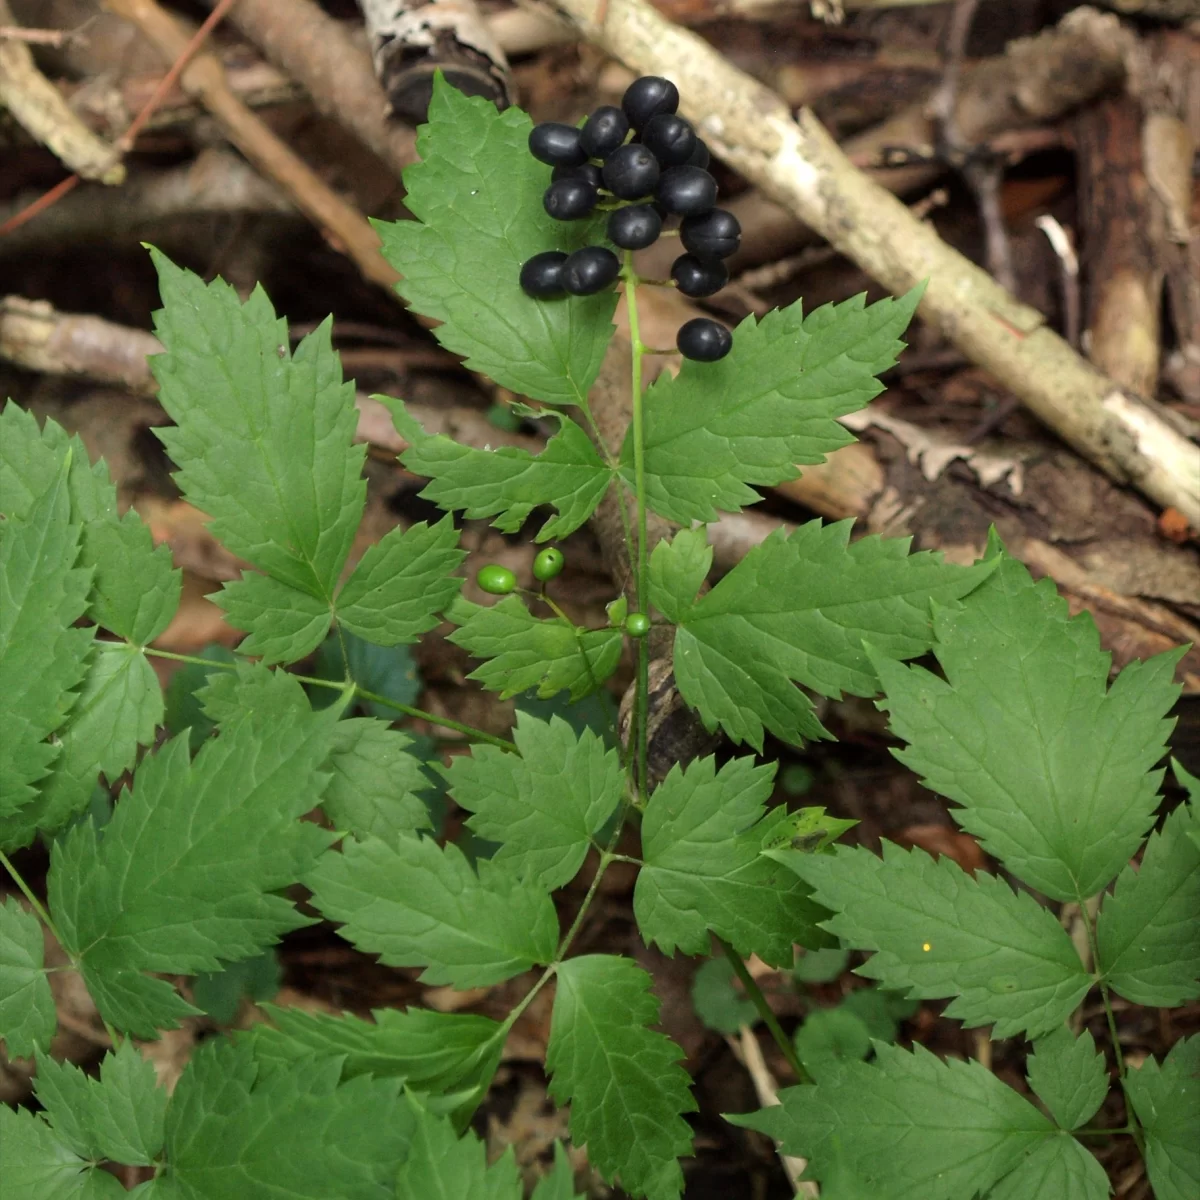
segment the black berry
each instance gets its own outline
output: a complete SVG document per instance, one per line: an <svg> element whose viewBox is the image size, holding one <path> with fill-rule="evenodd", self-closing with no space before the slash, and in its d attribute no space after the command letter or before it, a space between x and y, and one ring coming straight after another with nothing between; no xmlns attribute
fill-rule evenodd
<svg viewBox="0 0 1200 1200"><path fill-rule="evenodd" d="M591 184L598 189L602 186L602 178L600 166L592 163L587 163L576 166L556 166L552 172L551 177L552 182L557 182L563 179L580 179Z"/></svg>
<svg viewBox="0 0 1200 1200"><path fill-rule="evenodd" d="M723 326L708 318L695 318L682 325L677 334L677 348L684 357L701 362L712 362L723 358L729 351L732 345L731 333Z"/></svg>
<svg viewBox="0 0 1200 1200"><path fill-rule="evenodd" d="M679 95L677 88L671 81L661 77L649 76L636 79L625 92L622 101L622 108L633 128L641 130L652 117L664 113L674 113L678 107Z"/></svg>
<svg viewBox="0 0 1200 1200"><path fill-rule="evenodd" d="M705 213L714 208L717 194L717 184L711 174L701 168L690 166L672 166L662 173L655 194L657 200L671 213L687 216Z"/></svg>
<svg viewBox="0 0 1200 1200"><path fill-rule="evenodd" d="M544 209L555 220L566 221L582 219L591 213L598 199L597 189L591 184L579 178L567 178L551 183L544 195Z"/></svg>
<svg viewBox="0 0 1200 1200"><path fill-rule="evenodd" d="M604 186L618 198L632 200L639 199L652 193L659 181L660 165L651 151L643 145L631 144L618 148L605 160L602 171Z"/></svg>
<svg viewBox="0 0 1200 1200"><path fill-rule="evenodd" d="M610 241L623 249L636 250L648 247L656 241L662 229L662 217L652 204L643 204L618 209L610 214L607 225L607 235Z"/></svg>
<svg viewBox="0 0 1200 1200"><path fill-rule="evenodd" d="M703 169L708 167L711 160L711 156L708 148L704 142L697 137L695 145L689 158L685 165L689 165L699 167Z"/></svg>
<svg viewBox="0 0 1200 1200"><path fill-rule="evenodd" d="M563 295L562 268L568 257L566 253L559 251L547 251L533 256L523 264L520 274L520 285L527 294L535 298L547 299Z"/></svg>
<svg viewBox="0 0 1200 1200"><path fill-rule="evenodd" d="M612 106L601 106L586 121L581 132L580 143L588 157L603 159L622 145L629 130L629 121L622 109Z"/></svg>
<svg viewBox="0 0 1200 1200"><path fill-rule="evenodd" d="M561 269L562 286L568 293L580 296L594 294L610 286L619 274L620 265L616 255L605 247L589 246L576 251L567 258Z"/></svg>
<svg viewBox="0 0 1200 1200"><path fill-rule="evenodd" d="M580 130L572 126L555 122L546 122L534 126L529 135L529 149L534 158L553 166L575 166L584 164L588 157L580 143Z"/></svg>
<svg viewBox="0 0 1200 1200"><path fill-rule="evenodd" d="M683 247L701 259L724 259L736 253L740 243L741 227L736 217L730 211L715 209L705 214L687 217L681 222L680 234Z"/></svg>
<svg viewBox="0 0 1200 1200"><path fill-rule="evenodd" d="M641 140L655 155L663 168L688 163L696 145L696 135L690 123L680 116L670 113L660 113L649 120L641 134Z"/></svg>
<svg viewBox="0 0 1200 1200"><path fill-rule="evenodd" d="M681 293L690 297L700 297L712 295L726 285L729 279L729 272L721 261L705 261L692 254L684 254L677 258L672 265L671 275Z"/></svg>

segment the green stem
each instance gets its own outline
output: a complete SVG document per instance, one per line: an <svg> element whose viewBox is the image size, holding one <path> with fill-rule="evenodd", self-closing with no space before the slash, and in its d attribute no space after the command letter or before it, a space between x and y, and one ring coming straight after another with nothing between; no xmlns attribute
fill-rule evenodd
<svg viewBox="0 0 1200 1200"><path fill-rule="evenodd" d="M0 850L0 863L14 881L29 903L34 912L53 935L60 945L63 945L63 940L48 912L7 856Z"/></svg>
<svg viewBox="0 0 1200 1200"><path fill-rule="evenodd" d="M795 1075L799 1083L812 1083L811 1079L798 1057L792 1041L786 1036L757 983L750 974L742 958L731 945L718 937L718 941L748 995Z"/></svg>
<svg viewBox="0 0 1200 1200"><path fill-rule="evenodd" d="M648 615L648 529L645 496L645 469L642 370L642 361L645 350L640 335L636 290L638 279L633 267L632 252L626 251L622 274L625 281L625 294L631 339L632 389L631 398L637 532L636 543L636 593L638 608ZM645 638L637 641L636 737L637 741L636 767L638 788L644 805L648 797L647 770L648 745L649 653Z"/></svg>

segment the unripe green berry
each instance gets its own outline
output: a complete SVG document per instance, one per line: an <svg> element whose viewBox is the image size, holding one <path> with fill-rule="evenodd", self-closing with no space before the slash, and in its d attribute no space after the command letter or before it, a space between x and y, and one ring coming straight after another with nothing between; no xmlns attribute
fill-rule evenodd
<svg viewBox="0 0 1200 1200"><path fill-rule="evenodd" d="M651 621L647 614L635 611L629 614L625 619L624 625L626 633L633 638L641 638L647 635L651 627Z"/></svg>
<svg viewBox="0 0 1200 1200"><path fill-rule="evenodd" d="M565 562L563 553L555 547L546 547L535 556L532 569L535 579L542 582L546 582L555 578L562 572Z"/></svg>
<svg viewBox="0 0 1200 1200"><path fill-rule="evenodd" d="M508 568L498 564L488 564L479 570L476 577L476 582L480 589L488 594L499 595L505 595L513 592L516 586L515 574Z"/></svg>

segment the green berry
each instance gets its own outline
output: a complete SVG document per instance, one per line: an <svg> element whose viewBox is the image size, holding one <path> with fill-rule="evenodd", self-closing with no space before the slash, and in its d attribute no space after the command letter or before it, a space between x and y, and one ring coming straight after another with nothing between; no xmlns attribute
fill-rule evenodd
<svg viewBox="0 0 1200 1200"><path fill-rule="evenodd" d="M498 595L505 595L513 592L516 586L515 574L509 569L499 564L488 564L479 570L476 577L477 584L481 590L489 594Z"/></svg>
<svg viewBox="0 0 1200 1200"><path fill-rule="evenodd" d="M651 627L651 621L647 614L635 611L627 616L624 623L626 633L633 638L642 638L648 633Z"/></svg>
<svg viewBox="0 0 1200 1200"><path fill-rule="evenodd" d="M563 553L559 549L552 547L547 547L539 552L535 557L532 568L535 579L542 582L546 582L555 578L562 572L565 562Z"/></svg>

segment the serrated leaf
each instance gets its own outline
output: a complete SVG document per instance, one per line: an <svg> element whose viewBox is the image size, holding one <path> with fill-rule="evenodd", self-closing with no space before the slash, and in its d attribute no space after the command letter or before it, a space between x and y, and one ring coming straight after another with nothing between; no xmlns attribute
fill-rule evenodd
<svg viewBox="0 0 1200 1200"><path fill-rule="evenodd" d="M935 790L964 807L956 816L960 824L1023 881L1054 899L1081 901L1102 890L1133 855L1151 823L1163 772L1151 770L1163 755L1170 722L1164 719L1179 693L1172 674L1181 649L1128 665L1108 688L1110 655L1101 651L1096 627L1088 613L1071 618L1051 579L1034 584L1023 565L1003 555L997 572L959 609L937 612L935 651L947 680L920 669L879 662L892 729L911 745L895 755Z"/></svg>
<svg viewBox="0 0 1200 1200"><path fill-rule="evenodd" d="M1027 1076L1030 1086L1043 1102L1061 1128L1069 1131L1077 1129L1096 1113L1108 1092L1109 1085L1108 1074L1103 1055L1097 1053L1092 1035L1085 1028L1077 1038L1064 1026L1039 1039L1027 1060Z"/></svg>
<svg viewBox="0 0 1200 1200"><path fill-rule="evenodd" d="M346 840L341 852L327 852L305 881L313 892L313 904L327 917L342 923L342 936L364 951L378 954L385 965L423 967L422 982L449 985L459 988L485 986L512 977L539 963L551 963L556 951L559 922L547 891L519 878L500 864L481 859L477 872L453 843L443 849L430 839L403 832L388 844L375 837Z"/></svg>
<svg viewBox="0 0 1200 1200"><path fill-rule="evenodd" d="M0 525L0 723L4 731L0 744L0 843L10 851L32 839L17 833L10 819L35 799L34 786L51 770L60 748L45 739L63 726L77 699L75 691L83 678L94 630L71 628L86 608L91 573L75 566L79 553L80 528L71 523L65 467L29 505L25 518L10 513Z"/></svg>
<svg viewBox="0 0 1200 1200"><path fill-rule="evenodd" d="M296 882L313 864L333 835L298 818L317 804L327 780L317 769L328 754L332 715L294 714L240 722L205 744L192 762L186 737L177 737L140 765L131 790L124 794L102 836L89 821L76 826L54 845L48 884L52 911L66 948L84 968L89 987L97 982L103 995L92 994L105 1018L139 1036L155 1036L144 1017L172 1004L157 982L139 975L144 971L193 974L256 954L290 930L310 923L288 900L273 893Z"/></svg>
<svg viewBox="0 0 1200 1200"><path fill-rule="evenodd" d="M312 1056L340 1056L344 1080L363 1075L397 1079L422 1092L441 1093L461 1088L486 1090L503 1050L506 1029L499 1023L483 1016L464 1013L446 1013L418 1008L374 1010L374 1022L346 1013L336 1016L264 1004L273 1025L257 1024L248 1035L256 1060L271 1069Z"/></svg>
<svg viewBox="0 0 1200 1200"><path fill-rule="evenodd" d="M432 479L420 495L448 511L461 511L467 519L497 518L491 523L505 533L516 533L536 506L553 506L559 514L547 520L534 538L537 542L564 537L580 527L597 508L616 472L604 463L588 435L576 422L557 412L547 411L544 416L558 420L559 430L536 457L520 447L502 446L494 450L463 445L444 435L429 435L406 411L402 401L376 397L390 408L396 428L410 445L399 457L411 472Z"/></svg>
<svg viewBox="0 0 1200 1200"><path fill-rule="evenodd" d="M412 705L420 693L422 684L411 651L404 645L385 647L375 645L346 630L339 630L336 636L328 638L319 649L314 674L319 678L341 683L350 677L359 689L393 700L399 705ZM398 719L399 709L395 706L360 697L355 700L369 715L389 721ZM311 699L314 708L326 707L333 702L333 689L312 688Z"/></svg>
<svg viewBox="0 0 1200 1200"><path fill-rule="evenodd" d="M226 613L230 624L249 633L238 648L241 654L260 658L266 664L295 662L311 653L326 637L332 622L331 606L327 598L311 596L291 585L257 572L245 571L239 580L223 583L221 591L209 594L208 598Z"/></svg>
<svg viewBox="0 0 1200 1200"><path fill-rule="evenodd" d="M770 828L787 817L786 809L764 816L773 789L775 764L756 766L752 758L733 759L717 771L712 756L680 768L677 764L650 796L642 822L643 863L634 890L634 914L644 939L672 955L677 948L693 956L709 952L711 932L731 943L744 958L754 953L775 967L793 963L793 943L821 940L815 924L828 914L812 902L810 888L776 863L760 856L761 845Z"/></svg>
<svg viewBox="0 0 1200 1200"><path fill-rule="evenodd" d="M466 554L458 545L458 534L449 515L432 526L421 522L406 529L394 528L377 543L369 547L337 597L337 617L341 627L373 643L386 646L413 642L440 622L442 612L458 594L462 580L449 574L458 568Z"/></svg>
<svg viewBox="0 0 1200 1200"><path fill-rule="evenodd" d="M754 1113L726 1117L735 1124L758 1130L779 1141L784 1153L810 1160L806 1177L821 1180L836 1168L839 1155L846 1172L870 1195L887 1196L889 1200L956 1200L985 1193L1045 1141L1062 1136L1052 1123L1026 1100L976 1061L941 1060L917 1043L912 1053L876 1042L874 1064L847 1063L814 1086L790 1087L779 1092L780 1104Z"/></svg>
<svg viewBox="0 0 1200 1200"><path fill-rule="evenodd" d="M513 737L520 755L477 744L469 755L455 755L444 772L456 801L474 814L467 823L477 836L501 844L494 861L506 863L550 891L562 886L575 877L595 836L624 796L625 777L617 750L605 748L602 738L587 729L577 734L560 717L544 723L519 710Z"/></svg>
<svg viewBox="0 0 1200 1200"><path fill-rule="evenodd" d="M184 1200L227 1200L231 1197L286 1197L290 1200L391 1200L396 1196L394 1179L407 1150L414 1124L413 1114L396 1081L363 1077L341 1083L338 1058L310 1058L260 1076L248 1044L209 1040L194 1051L174 1093L166 1118L166 1170Z"/></svg>
<svg viewBox="0 0 1200 1200"><path fill-rule="evenodd" d="M787 850L798 853L819 853L825 851L838 838L858 824L857 820L837 818L826 813L823 806L803 808L788 814L787 819L778 822L769 836L763 838L762 852ZM785 858L775 854L777 861L784 862Z"/></svg>
<svg viewBox="0 0 1200 1200"><path fill-rule="evenodd" d="M420 161L404 171L405 205L417 219L376 224L387 260L404 276L396 289L417 311L441 321L434 334L442 344L502 386L546 403L578 405L584 409L612 333L616 293L541 301L530 299L519 286L520 267L533 254L552 249L572 250L597 241L597 222L585 221L565 225L547 216L541 201L551 173L528 154L529 116L514 107L501 112L484 98L463 96L442 80L435 81L428 123L417 132Z"/></svg>
<svg viewBox="0 0 1200 1200"><path fill-rule="evenodd" d="M1188 772L1177 759L1172 758L1172 768L1176 779L1180 786L1184 788L1192 805L1200 805L1200 779Z"/></svg>
<svg viewBox="0 0 1200 1200"><path fill-rule="evenodd" d="M988 1200L1027 1200L1031 1197L1052 1197L1056 1200L1107 1200L1112 1191L1106 1170L1087 1149L1073 1138L1061 1137L1041 1144L988 1194Z"/></svg>
<svg viewBox="0 0 1200 1200"><path fill-rule="evenodd" d="M450 1122L416 1106L415 1128L412 1133L410 1151L397 1176L396 1195L406 1198L442 1198L458 1200L522 1200L524 1191L511 1145L493 1165L488 1165L484 1144L470 1131L462 1138L457 1137Z"/></svg>
<svg viewBox="0 0 1200 1200"><path fill-rule="evenodd" d="M1031 1038L1055 1029L1072 1011L1093 984L1068 937L1051 913L1026 893L1016 892L1000 878L982 872L972 879L950 857L933 858L921 849L906 851L885 840L882 858L860 847L835 846L832 855L789 854L787 864L813 887L813 898L836 913L823 925L850 947L878 952L857 972L918 999L956 997L944 1012L970 1026L994 1023L993 1038L1008 1037L1025 1030Z"/></svg>
<svg viewBox="0 0 1200 1200"><path fill-rule="evenodd" d="M647 1028L658 1021L659 1003L650 990L650 975L626 958L591 954L567 960L559 966L546 1064L551 1075L550 1094L558 1104L571 1103L570 1131L576 1145L586 1144L590 1162L610 1181L619 1174L622 1188L633 1196L659 1200L678 1200L684 1179L677 1158L691 1151L692 1133L680 1114L695 1110L686 1072L678 1065L683 1052L668 1038Z"/></svg>
<svg viewBox="0 0 1200 1200"><path fill-rule="evenodd" d="M1140 1068L1129 1072L1125 1082L1126 1092L1145 1133L1147 1171L1157 1200L1191 1200L1200 1188L1200 1149L1196 1137L1196 1114L1200 1101L1200 1036L1193 1036L1176 1042L1161 1065L1153 1058L1147 1058Z"/></svg>
<svg viewBox="0 0 1200 1200"><path fill-rule="evenodd" d="M743 1025L751 1026L759 1019L754 1004L734 986L736 977L732 966L726 958L712 958L703 963L694 977L690 994L696 1014L707 1028L726 1034L736 1034Z"/></svg>
<svg viewBox="0 0 1200 1200"><path fill-rule="evenodd" d="M670 540L660 540L651 551L649 567L649 602L670 621L679 622L695 603L697 593L706 579L712 564L713 552L707 541L707 531L703 526L695 529L681 529Z"/></svg>
<svg viewBox="0 0 1200 1200"><path fill-rule="evenodd" d="M21 907L15 898L9 896L0 907L0 1034L10 1059L31 1056L35 1051L47 1049L56 1029L56 1011L44 964L44 940L41 925L35 916Z"/></svg>
<svg viewBox="0 0 1200 1200"><path fill-rule="evenodd" d="M157 1086L155 1067L135 1049L131 1041L125 1040L116 1050L108 1051L100 1065L99 1078L91 1078L71 1063L60 1063L45 1055L39 1057L35 1089L49 1121L60 1138L82 1157L135 1165L152 1165L163 1147L167 1092Z"/></svg>
<svg viewBox="0 0 1200 1200"><path fill-rule="evenodd" d="M733 352L716 364L684 361L679 375L661 374L645 395L645 479L647 504L658 514L680 523L717 520L718 510L735 512L762 499L749 485L771 486L798 476L797 464L820 464L828 454L855 439L835 418L863 407L884 389L876 376L893 365L904 343L898 340L910 320L924 288L915 288L903 297L865 306L865 294L819 308L804 317L800 301L760 319L748 315L733 332ZM632 434L627 435L622 452L623 474L633 487Z"/></svg>
<svg viewBox="0 0 1200 1200"><path fill-rule="evenodd" d="M173 673L165 690L165 708L163 722L168 732L173 735L189 730L192 749L196 751L215 728L215 722L205 713L198 694L207 685L210 675L219 676L228 672L228 667L236 662L236 656L226 647L214 642L198 651L195 657L204 660L204 665L194 662L183 664Z"/></svg>
<svg viewBox="0 0 1200 1200"><path fill-rule="evenodd" d="M508 595L495 604L485 607L460 598L446 615L459 626L447 639L487 662L468 675L505 699L533 688L543 700L565 689L574 701L598 689L613 674L619 662L623 641L621 629L579 629L561 618L541 620L534 617L517 597Z"/></svg>
<svg viewBox="0 0 1200 1200"><path fill-rule="evenodd" d="M81 1200L119 1200L128 1194L116 1177L98 1169L74 1153L44 1120L27 1110L0 1105L0 1145L4 1149L3 1171L0 1175L0 1200Z"/></svg>
<svg viewBox="0 0 1200 1200"><path fill-rule="evenodd" d="M1200 994L1200 939L1197 935L1197 915L1200 911L1200 845L1187 834L1200 831L1194 806L1186 803L1169 815L1162 829L1147 840L1139 869L1126 864L1111 895L1104 897L1097 923L1097 960L1110 987L1134 1003L1170 1007L1181 1005Z"/></svg>
<svg viewBox="0 0 1200 1200"><path fill-rule="evenodd" d="M868 536L848 545L851 522L824 525L814 520L787 535L779 529L757 546L707 594L679 613L673 660L677 687L711 730L720 725L732 740L762 749L764 728L788 743L827 736L814 714L812 704L793 681L837 699L844 693L866 696L878 691L877 673L863 645L865 639L889 658L910 658L925 652L933 641L930 600L948 604L971 591L994 567L988 562L965 568L943 562L940 553L908 553L909 540Z"/></svg>

